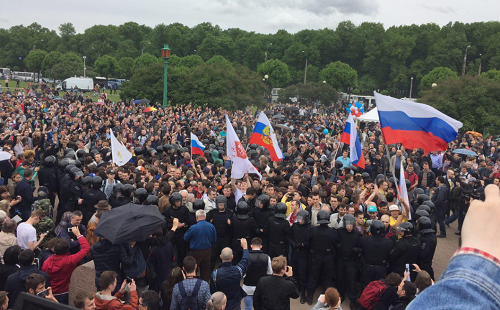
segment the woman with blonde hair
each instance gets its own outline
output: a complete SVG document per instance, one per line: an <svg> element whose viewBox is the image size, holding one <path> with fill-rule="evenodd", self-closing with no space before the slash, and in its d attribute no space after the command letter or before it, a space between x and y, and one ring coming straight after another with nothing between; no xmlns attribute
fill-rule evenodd
<svg viewBox="0 0 500 310"><path fill-rule="evenodd" d="M342 310L341 305L341 299L337 289L331 287L326 290L324 296L322 293L320 296L316 304L311 310Z"/></svg>
<svg viewBox="0 0 500 310"><path fill-rule="evenodd" d="M224 310L226 307L227 302L227 298L225 294L222 292L218 291L213 294L207 303L206 308L208 310Z"/></svg>

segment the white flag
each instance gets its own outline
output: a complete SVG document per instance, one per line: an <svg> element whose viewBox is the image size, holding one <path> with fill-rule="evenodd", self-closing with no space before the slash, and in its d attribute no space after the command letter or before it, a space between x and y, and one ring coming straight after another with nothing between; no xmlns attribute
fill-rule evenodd
<svg viewBox="0 0 500 310"><path fill-rule="evenodd" d="M399 161L401 162L399 183L400 193L399 201L400 200L401 200L405 202L408 207L409 208L410 208L410 204L408 196L408 193L405 180L405 172L403 164L403 161ZM411 220L411 208L409 214L407 214L408 218L408 220Z"/></svg>
<svg viewBox="0 0 500 310"><path fill-rule="evenodd" d="M254 173L259 175L260 179L262 179L261 175L248 159L246 152L239 139L229 119L226 114L226 125L227 129L226 140L227 149L226 151L227 155L232 161L232 168L231 177L237 179L241 178L247 173Z"/></svg>
<svg viewBox="0 0 500 310"><path fill-rule="evenodd" d="M128 151L124 145L117 140L112 131L111 129L110 131L111 139L112 161L118 166L122 166L129 162L132 157L132 154Z"/></svg>

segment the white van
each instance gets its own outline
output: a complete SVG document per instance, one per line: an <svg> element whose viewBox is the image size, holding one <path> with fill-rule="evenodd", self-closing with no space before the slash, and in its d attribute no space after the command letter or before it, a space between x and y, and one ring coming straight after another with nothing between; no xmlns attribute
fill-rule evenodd
<svg viewBox="0 0 500 310"><path fill-rule="evenodd" d="M86 92L93 91L94 87L93 79L91 78L77 77L73 77L71 78L65 79L62 84L62 90L66 91L71 89L75 89L77 86L79 91Z"/></svg>

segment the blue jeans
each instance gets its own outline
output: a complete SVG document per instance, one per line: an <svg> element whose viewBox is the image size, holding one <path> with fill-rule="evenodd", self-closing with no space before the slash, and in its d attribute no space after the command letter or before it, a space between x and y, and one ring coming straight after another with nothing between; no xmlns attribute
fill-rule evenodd
<svg viewBox="0 0 500 310"><path fill-rule="evenodd" d="M500 279L500 265L478 254L458 254L452 258L446 270L436 284L426 289L414 299L406 309L409 310L419 310L424 309L428 310L449 309L500 309L500 284L498 279Z"/></svg>
<svg viewBox="0 0 500 310"><path fill-rule="evenodd" d="M252 310L253 308L253 295L246 295L248 296L244 297L244 310Z"/></svg>
<svg viewBox="0 0 500 310"><path fill-rule="evenodd" d="M446 207L437 207L435 210L435 214L436 220L439 225L440 232L442 235L446 235L445 221Z"/></svg>

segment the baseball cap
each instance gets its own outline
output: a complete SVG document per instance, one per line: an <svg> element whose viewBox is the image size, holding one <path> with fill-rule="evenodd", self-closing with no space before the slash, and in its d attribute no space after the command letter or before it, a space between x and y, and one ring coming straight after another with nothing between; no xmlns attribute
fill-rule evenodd
<svg viewBox="0 0 500 310"><path fill-rule="evenodd" d="M369 206L367 211L370 212L377 212L378 211L376 206Z"/></svg>
<svg viewBox="0 0 500 310"><path fill-rule="evenodd" d="M393 205L389 206L389 211L400 211L399 207L396 205Z"/></svg>

